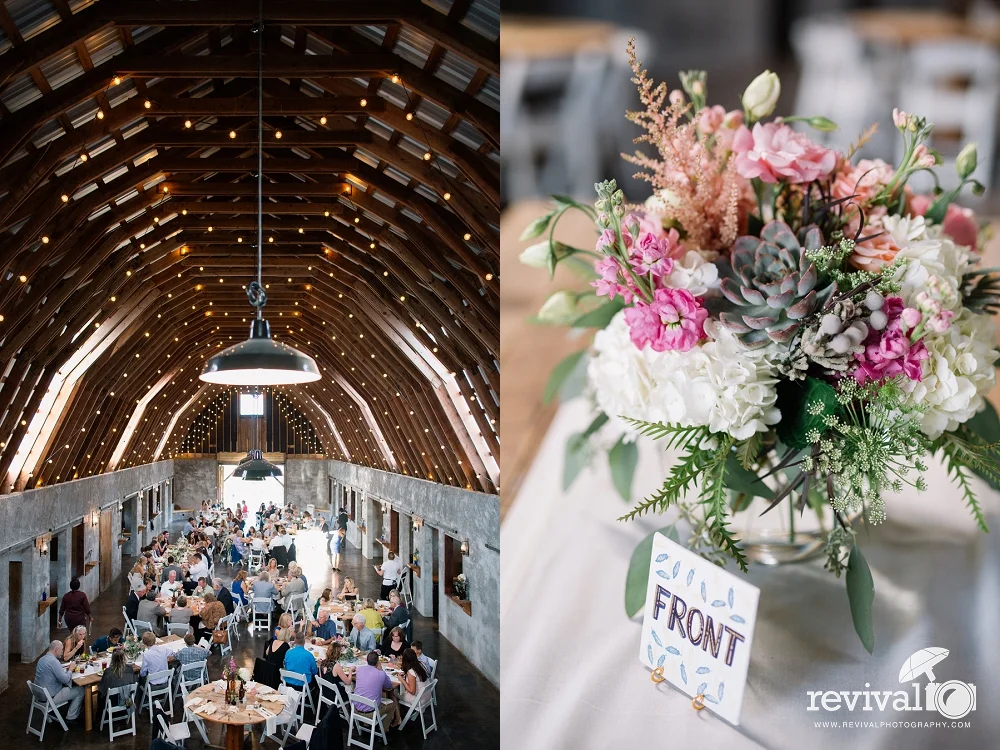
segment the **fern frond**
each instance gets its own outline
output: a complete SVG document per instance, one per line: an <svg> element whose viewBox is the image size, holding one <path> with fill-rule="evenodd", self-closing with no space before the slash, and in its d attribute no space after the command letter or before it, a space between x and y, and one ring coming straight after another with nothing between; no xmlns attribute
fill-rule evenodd
<svg viewBox="0 0 1000 750"><path fill-rule="evenodd" d="M632 511L617 520L624 521L632 520L654 509L661 513L672 504L684 496L704 473L706 464L713 454L702 450L694 450L678 459L671 469L665 481L658 491L643 499Z"/></svg>
<svg viewBox="0 0 1000 750"><path fill-rule="evenodd" d="M974 455L961 446L965 442L953 435L946 435L939 445L943 454L948 472L953 478L955 483L962 493L965 501L981 530L985 532L989 531L982 509L965 473L965 468L969 465L965 459Z"/></svg>
<svg viewBox="0 0 1000 750"><path fill-rule="evenodd" d="M748 438L737 444L736 455L741 465L747 470L751 470L756 466L763 440L763 433L757 432Z"/></svg>
<svg viewBox="0 0 1000 750"><path fill-rule="evenodd" d="M719 438L720 447L710 455L710 461L704 472L704 480L700 497L701 502L706 506L705 515L709 535L717 547L735 560L743 572L747 572L747 561L742 549L728 528L729 518L728 514L727 491L725 482L726 462L733 445L733 437L726 435Z"/></svg>
<svg viewBox="0 0 1000 750"><path fill-rule="evenodd" d="M621 417L627 422L634 426L641 434L656 440L666 439L666 449L688 449L705 439L710 435L707 426L683 426L675 424L654 423L627 417Z"/></svg>

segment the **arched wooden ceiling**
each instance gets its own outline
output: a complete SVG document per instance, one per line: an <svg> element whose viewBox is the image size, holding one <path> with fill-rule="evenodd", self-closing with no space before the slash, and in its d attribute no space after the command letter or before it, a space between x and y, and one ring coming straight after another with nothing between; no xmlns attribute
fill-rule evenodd
<svg viewBox="0 0 1000 750"><path fill-rule="evenodd" d="M257 33L252 29L256 0L200 0L188 2L32 0L0 6L0 475L5 491L58 482L174 456L189 425L221 390L197 380L205 357L247 336L251 312L244 291L254 272ZM499 339L499 8L496 0L430 0L424 1L266 0L264 4L264 274L272 332L317 358L324 377L315 384L283 390L312 422L328 456L489 492L498 492Z"/></svg>

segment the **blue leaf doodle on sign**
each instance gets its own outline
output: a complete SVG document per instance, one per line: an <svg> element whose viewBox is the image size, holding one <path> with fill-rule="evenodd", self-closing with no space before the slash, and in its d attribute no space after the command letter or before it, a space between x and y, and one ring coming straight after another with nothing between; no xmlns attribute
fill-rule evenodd
<svg viewBox="0 0 1000 750"><path fill-rule="evenodd" d="M732 615L731 618L734 621L738 623L744 624L746 620L742 617L738 615Z"/></svg>
<svg viewBox="0 0 1000 750"><path fill-rule="evenodd" d="M692 568L689 572L687 576L686 583L686 585L690 586L692 582L695 572L696 571Z"/></svg>
<svg viewBox="0 0 1000 750"><path fill-rule="evenodd" d="M734 607L734 589L730 586L728 593L728 603L730 607Z"/></svg>
<svg viewBox="0 0 1000 750"><path fill-rule="evenodd" d="M665 661L666 654L662 654L658 659L656 665L658 667L662 667Z"/></svg>
<svg viewBox="0 0 1000 750"><path fill-rule="evenodd" d="M706 674L710 673L711 669L705 666L701 666L696 670L696 674Z"/></svg>
<svg viewBox="0 0 1000 750"><path fill-rule="evenodd" d="M679 574L681 566L681 565L680 561L677 561L674 566L672 573L673 578L676 578Z"/></svg>
<svg viewBox="0 0 1000 750"><path fill-rule="evenodd" d="M670 578L669 574L662 570L656 570L656 575L664 579L669 580L670 580Z"/></svg>
<svg viewBox="0 0 1000 750"><path fill-rule="evenodd" d="M718 688L718 700L721 701L723 697L724 693L724 682L720 682Z"/></svg>
<svg viewBox="0 0 1000 750"><path fill-rule="evenodd" d="M725 606L726 602L722 600L714 600L711 604L712 607L721 607Z"/></svg>
<svg viewBox="0 0 1000 750"><path fill-rule="evenodd" d="M653 662L653 655L652 646L648 644L648 660L651 665Z"/></svg>
<svg viewBox="0 0 1000 750"><path fill-rule="evenodd" d="M703 602L707 601L706 585L704 581L702 581L701 584L700 591Z"/></svg>
<svg viewBox="0 0 1000 750"><path fill-rule="evenodd" d="M683 682L687 685L688 681L685 665L681 662L680 668L680 672Z"/></svg>
<svg viewBox="0 0 1000 750"><path fill-rule="evenodd" d="M717 699L709 695L705 695L705 700L714 704L718 704L719 702Z"/></svg>
<svg viewBox="0 0 1000 750"><path fill-rule="evenodd" d="M665 648L667 652L673 655L679 655L680 653L678 649L673 646L669 646Z"/></svg>
<svg viewBox="0 0 1000 750"><path fill-rule="evenodd" d="M669 554L660 554L655 558L655 562L659 563L663 562L669 558Z"/></svg>
<svg viewBox="0 0 1000 750"><path fill-rule="evenodd" d="M659 637L655 631L651 630L650 632L652 637L654 641L658 646L662 648L664 646L663 645Z"/></svg>
<svg viewBox="0 0 1000 750"><path fill-rule="evenodd" d="M696 695L700 695L704 693L707 688L707 682L703 682L697 687L695 691Z"/></svg>

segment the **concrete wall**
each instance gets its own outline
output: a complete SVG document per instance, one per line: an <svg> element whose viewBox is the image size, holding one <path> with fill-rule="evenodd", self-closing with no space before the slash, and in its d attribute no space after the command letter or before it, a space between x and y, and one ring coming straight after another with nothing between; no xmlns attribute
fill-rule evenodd
<svg viewBox="0 0 1000 750"><path fill-rule="evenodd" d="M202 501L215 502L219 492L218 481L218 460L214 456L210 458L195 458L173 459L174 466L173 503L182 509L199 509Z"/></svg>
<svg viewBox="0 0 1000 750"><path fill-rule="evenodd" d="M469 582L472 615L468 614L439 590L439 629L489 680L499 687L500 665L499 649L500 637L499 592L500 562L499 547L500 509L498 496L468 491L410 477L331 460L329 464L330 475L339 482L364 490L367 529L361 547L367 556L380 546L372 541L381 511L378 501L387 501L401 513L399 532L403 533L403 515L422 517L424 525L414 536L414 546L420 551L422 576L412 578L421 598L415 605L422 614L428 614L431 592L432 528L439 529L439 565L443 567L444 555L443 551L444 535L469 540L470 553L464 560L464 570ZM443 568L438 577L443 581Z"/></svg>
<svg viewBox="0 0 1000 750"><path fill-rule="evenodd" d="M155 463L23 492L0 496L0 621L5 631L10 618L9 596L9 562L20 561L22 566L22 579L19 623L12 623L19 631L0 640L0 689L5 689L8 681L9 640L15 641L23 662L33 662L44 650L50 639L49 610L40 615L37 610L42 591L50 582L57 581L60 595L67 590L72 564L72 527L84 520L84 562L99 562L100 526L93 526L90 521L91 513L96 510L111 514L111 527L113 535L111 581L121 574L121 548L117 543L117 533L122 525L117 503L126 496L171 479L174 468L172 460ZM59 560L55 563L35 549L35 538L49 532L59 540ZM100 564L81 576L81 588L92 600L100 594ZM64 636L65 630L55 635Z"/></svg>
<svg viewBox="0 0 1000 750"><path fill-rule="evenodd" d="M305 458L289 456L285 459L284 469L285 503L304 511L309 504L314 504L318 511L328 509L330 496L327 460L322 458Z"/></svg>

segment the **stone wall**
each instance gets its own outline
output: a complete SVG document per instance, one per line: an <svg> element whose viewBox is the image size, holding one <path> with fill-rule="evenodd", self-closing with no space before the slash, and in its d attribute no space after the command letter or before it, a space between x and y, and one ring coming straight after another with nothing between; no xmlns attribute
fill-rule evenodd
<svg viewBox="0 0 1000 750"><path fill-rule="evenodd" d="M326 512L330 502L329 475L326 458L305 458L289 456L285 459L284 469L285 503L304 511L309 504L314 504L318 512Z"/></svg>
<svg viewBox="0 0 1000 750"><path fill-rule="evenodd" d="M122 524L118 504L124 497L170 480L174 469L172 460L154 463L23 492L0 496L0 593L0 624L10 621L9 568L11 562L20 562L22 580L20 606L21 615L16 632L8 633L0 641L0 690L7 688L9 659L12 644L23 662L32 662L42 653L52 636L65 637L66 631L50 632L50 610L39 615L38 606L43 589L50 584L56 584L60 595L67 590L72 570L72 528L83 521L84 563L100 563L100 525L92 525L91 516L94 510L110 515L112 568L110 580L114 581L121 573L122 548L116 542ZM82 590L93 600L100 594L100 564L95 564L80 577ZM47 555L40 555L35 546L35 538L47 533L58 539L59 559L55 562Z"/></svg>
<svg viewBox="0 0 1000 750"><path fill-rule="evenodd" d="M414 577L415 606L421 614L430 615L432 611L432 529L438 529L439 580L443 580L444 536L469 540L470 554L464 559L464 569L470 583L471 616L439 590L439 630L492 682L499 687L500 666L499 563L500 508L498 496L463 490L415 478L332 460L329 464L330 476L342 484L359 488L364 491L367 528L362 540L362 550L370 557L379 546L373 539L379 511L378 501L388 501L400 514L400 537L405 537L403 524L415 515L423 519L423 527L414 534L414 545L421 553L421 578Z"/></svg>
<svg viewBox="0 0 1000 750"><path fill-rule="evenodd" d="M215 502L219 494L218 463L217 457L207 458L192 458L174 459L174 470L175 480L173 486L173 502L178 508L198 510L202 501Z"/></svg>

